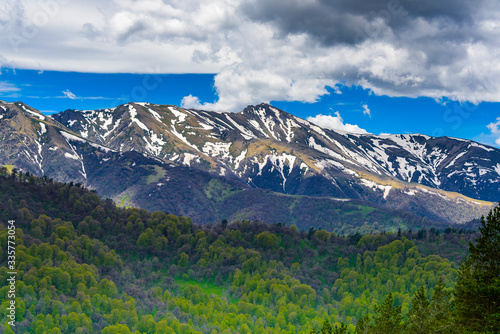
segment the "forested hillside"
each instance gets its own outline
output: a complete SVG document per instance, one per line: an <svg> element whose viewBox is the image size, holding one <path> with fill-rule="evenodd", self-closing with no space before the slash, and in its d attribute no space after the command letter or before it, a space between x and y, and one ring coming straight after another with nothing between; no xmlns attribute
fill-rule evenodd
<svg viewBox="0 0 500 334"><path fill-rule="evenodd" d="M223 221L211 226L193 224L189 218L131 208L120 208L79 185L63 184L21 173L8 174L4 168L0 174L0 282L0 315L4 333L308 333L313 329L327 333L331 322L335 331L360 332L386 310L398 309L401 323L411 317L416 305L411 301L420 295L420 301L439 294L450 295L459 275L459 262L467 255L468 243L481 236L476 232L451 228L387 233L339 235L323 230L299 230L294 226L244 221ZM15 327L7 324L7 267L8 220L15 220L17 286Z"/></svg>

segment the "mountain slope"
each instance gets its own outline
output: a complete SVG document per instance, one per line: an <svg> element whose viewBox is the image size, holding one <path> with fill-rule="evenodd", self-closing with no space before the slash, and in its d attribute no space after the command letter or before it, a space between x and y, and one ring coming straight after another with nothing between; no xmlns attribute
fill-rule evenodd
<svg viewBox="0 0 500 334"><path fill-rule="evenodd" d="M464 222L477 218L491 207L489 200L498 200L500 192L500 150L472 142L445 137L435 138L419 135L394 135L388 136L358 135L325 129L268 105L250 106L239 113L212 112L145 103L128 103L112 109L88 111L69 110L47 117L21 103L0 103L0 132L5 139L0 146L5 153L0 159L0 163L12 165L38 175L44 174L64 182L74 181L95 189L102 195L152 210L161 210L193 217L196 221L211 222L230 217L263 218L255 213L256 207L245 201L260 194L257 202L271 194L276 205L286 206L287 200L278 193L326 199L318 203L332 202L327 198L339 198L370 202L372 206L394 210L404 210L442 222ZM225 193L225 202L210 192L213 179ZM233 213L225 209L234 206L230 202L239 203ZM279 222L277 213L268 221ZM253 194L247 189L258 189Z"/></svg>
<svg viewBox="0 0 500 334"><path fill-rule="evenodd" d="M397 135L381 136L346 133L325 129L268 105L250 106L239 113L222 113L183 109L173 106L162 106L144 103L140 104L130 103L112 110L84 111L67 110L53 117L82 136L117 150L134 150L166 160L177 161L186 165L222 173L233 173L251 185L291 194L306 194L308 186L301 187L301 182L296 181L302 176L323 174L324 177L342 175L373 174L380 178L394 179L421 184L433 188L457 192L473 198L491 201L500 200L500 150L470 141L446 137L435 138L423 135ZM340 186L332 179L332 185L325 191L334 196L356 197L356 192Z"/></svg>

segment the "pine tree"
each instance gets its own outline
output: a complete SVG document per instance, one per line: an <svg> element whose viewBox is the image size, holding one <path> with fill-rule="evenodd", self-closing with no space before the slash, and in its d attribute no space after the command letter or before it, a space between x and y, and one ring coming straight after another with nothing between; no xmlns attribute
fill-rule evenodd
<svg viewBox="0 0 500 334"><path fill-rule="evenodd" d="M327 320L325 320L323 324L322 328L319 334L343 334L347 334L347 326L345 323L341 322L338 326L336 325L332 327L331 323ZM318 334L313 328L310 332L310 334Z"/></svg>
<svg viewBox="0 0 500 334"><path fill-rule="evenodd" d="M334 334L333 329L329 321L327 320L324 321L320 334Z"/></svg>
<svg viewBox="0 0 500 334"><path fill-rule="evenodd" d="M370 333L370 329L369 322L370 324L370 319L369 315L364 315L364 316L359 319L358 319L355 330L354 334L368 334Z"/></svg>
<svg viewBox="0 0 500 334"><path fill-rule="evenodd" d="M335 325L333 329L333 334L347 334L347 325L345 323L341 322L339 325Z"/></svg>
<svg viewBox="0 0 500 334"><path fill-rule="evenodd" d="M425 289L422 285L415 293L412 300L411 309L408 315L408 319L406 323L406 332L410 334L430 333L430 317L429 310L430 304L429 300L425 296Z"/></svg>
<svg viewBox="0 0 500 334"><path fill-rule="evenodd" d="M452 295L450 291L446 290L446 289L443 281L441 277L436 284L434 293L432 297L432 301L429 306L430 322L431 333L454 333L454 323L452 315L453 311Z"/></svg>
<svg viewBox="0 0 500 334"><path fill-rule="evenodd" d="M408 333L422 334L433 333L448 333L452 332L453 323L451 315L451 293L447 291L441 277L436 284L434 293L430 302L425 296L425 288L422 286L416 291L412 300L411 309L407 317L408 319L405 324L405 332Z"/></svg>
<svg viewBox="0 0 500 334"><path fill-rule="evenodd" d="M370 333L376 334L380 333L381 334L391 333L396 334L402 332L402 322L403 318L401 312L401 306L394 306L394 299L391 292L386 298L382 304L375 307L375 314L373 318L374 324L370 326Z"/></svg>
<svg viewBox="0 0 500 334"><path fill-rule="evenodd" d="M469 255L462 263L459 272L458 280L454 290L457 322L462 326L465 331L485 333L496 333L500 327L500 206L496 206L488 215L486 220L482 217L480 230L481 236L477 239L475 244L469 242Z"/></svg>

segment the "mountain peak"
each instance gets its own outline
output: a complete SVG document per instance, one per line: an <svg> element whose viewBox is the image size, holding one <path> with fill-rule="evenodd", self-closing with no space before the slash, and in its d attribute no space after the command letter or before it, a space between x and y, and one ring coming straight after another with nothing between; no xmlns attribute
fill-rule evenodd
<svg viewBox="0 0 500 334"><path fill-rule="evenodd" d="M120 152L135 151L158 159L225 175L232 175L251 185L259 187L269 187L270 178L264 175L272 173L274 185L270 189L292 192L302 184L312 182L309 176L332 178L333 187L348 191L334 182L343 178L369 178L361 175L374 175L379 179L397 179L403 182L416 183L433 188L458 192L474 198L497 201L500 190L500 150L467 140L461 142L445 137L431 137L419 134L395 134L386 136L364 135L347 135L339 131L327 130L266 103L248 106L239 113L224 113L180 108L176 106L129 102L114 108L76 112L69 110L53 115L54 120L84 138ZM27 113L32 119L42 116L23 104L7 106Z"/></svg>
<svg viewBox="0 0 500 334"><path fill-rule="evenodd" d="M34 118L34 117L38 120L46 121L47 116L44 115L39 111L27 105L22 102L9 102L1 101L0 105L0 109L5 112L10 110L16 113L19 113L29 118Z"/></svg>
<svg viewBox="0 0 500 334"><path fill-rule="evenodd" d="M367 200L383 206L404 208L416 213L424 209L416 204L424 196L433 196L425 210L436 217L446 217L440 212L443 205L448 207L446 215L454 213L453 219L466 219L456 208L465 200L469 207L481 207L481 202L445 195L441 191L453 191L472 198L497 201L500 193L500 150L481 145L472 141L404 134L386 136L364 135L355 136L325 129L265 103L247 107L240 113L224 113L180 108L176 106L129 102L115 108L83 111L67 110L43 121L41 113L21 103L0 104L0 137L6 138L0 142L0 161L40 175L45 174L64 181L73 180L107 191L110 182L114 182L112 196L121 196L132 190L147 199L165 194L161 187L168 182L172 190L177 182L183 183L193 173L202 173L204 179L217 178L221 183L233 181L245 187L265 189L288 194ZM224 187L212 182L209 189L225 193ZM126 187L122 184L123 175L131 175L132 182Z"/></svg>
<svg viewBox="0 0 500 334"><path fill-rule="evenodd" d="M271 105L272 104L264 103L260 103L262 104L254 105L249 105L244 109L243 109L241 113L246 114L257 114L263 116L263 115L270 116L274 118L293 118L295 117L291 114L285 111Z"/></svg>

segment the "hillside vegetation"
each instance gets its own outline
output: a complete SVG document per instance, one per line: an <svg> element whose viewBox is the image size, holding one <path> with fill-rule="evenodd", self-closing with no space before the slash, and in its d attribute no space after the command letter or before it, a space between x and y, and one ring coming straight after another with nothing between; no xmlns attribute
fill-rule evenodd
<svg viewBox="0 0 500 334"><path fill-rule="evenodd" d="M212 226L193 224L191 219L166 213L118 207L110 200L102 200L94 193L77 185L56 183L47 178L37 178L32 175L1 170L0 175L0 244L5 246L8 235L7 221L14 219L16 228L17 309L15 326L9 326L6 321L7 285L0 289L0 316L6 333L307 333L313 330L330 330L352 332L371 327L370 321L377 323L377 316L396 307L401 323L410 318L415 308L414 298L426 299L437 294L449 295L459 276L459 261L467 255L468 244L480 235L470 231L449 228L442 231L437 229L366 234L358 233L342 236L323 230L299 230L294 226L244 221L222 221ZM0 281L7 282L7 252L4 246L0 252Z"/></svg>

